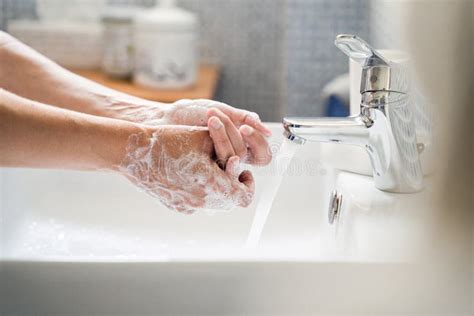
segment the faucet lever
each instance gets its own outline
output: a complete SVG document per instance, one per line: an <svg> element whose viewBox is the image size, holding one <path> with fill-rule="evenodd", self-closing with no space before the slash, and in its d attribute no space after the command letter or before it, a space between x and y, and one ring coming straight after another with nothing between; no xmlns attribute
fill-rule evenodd
<svg viewBox="0 0 474 316"><path fill-rule="evenodd" d="M390 63L378 52L374 49L366 42L358 36L346 34L341 34L336 37L335 41L335 45L350 58L358 62L362 67L373 66L390 66Z"/></svg>
<svg viewBox="0 0 474 316"><path fill-rule="evenodd" d="M343 34L336 37L335 44L338 48L353 60L359 63L362 67L362 74L360 88L360 93L363 94L367 92L382 91L387 91L403 93L407 93L407 83L405 71L403 66L393 62L389 61L358 36Z"/></svg>

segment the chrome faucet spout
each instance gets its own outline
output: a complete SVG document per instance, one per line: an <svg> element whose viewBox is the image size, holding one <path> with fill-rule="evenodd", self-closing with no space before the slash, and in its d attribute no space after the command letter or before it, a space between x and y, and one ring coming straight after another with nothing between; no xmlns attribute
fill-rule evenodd
<svg viewBox="0 0 474 316"><path fill-rule="evenodd" d="M301 143L305 141L318 142L328 142L355 145L362 145L366 143L369 134L368 127L372 123L361 116L352 116L354 117L340 118L302 118L294 117L284 118L283 125L288 139Z"/></svg>
<svg viewBox="0 0 474 316"><path fill-rule="evenodd" d="M371 161L375 185L379 189L390 192L405 193L416 192L422 189L423 175L419 158L414 117L411 107L412 99L409 92L406 75L403 67L387 60L379 53L358 37L351 35L339 35L336 40L336 45L351 58L359 62L363 68L361 82L361 106L359 115L343 118L306 118L290 117L282 119L285 135L289 140L302 144L308 141L337 143L360 146L366 149Z"/></svg>

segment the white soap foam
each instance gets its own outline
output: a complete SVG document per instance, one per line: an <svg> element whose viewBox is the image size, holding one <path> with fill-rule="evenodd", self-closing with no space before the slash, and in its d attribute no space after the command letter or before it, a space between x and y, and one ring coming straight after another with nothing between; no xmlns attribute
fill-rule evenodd
<svg viewBox="0 0 474 316"><path fill-rule="evenodd" d="M127 155L117 169L135 184L139 188L158 199L169 208L184 213L191 213L196 210L207 209L229 210L234 208L246 199L251 199L246 192L236 190L231 181L220 174L221 170L209 162L209 156L204 152L190 151L186 148L193 148L189 137L197 128L182 127L180 131L170 130L163 129L155 132L145 145L140 144L140 135L132 135L127 148ZM174 139L174 148L180 148L183 155L177 159L169 151L173 146L170 142L165 146L161 140L161 136L167 140ZM212 147L207 145L203 140L203 147ZM171 134L176 133L176 135L166 136L165 133ZM204 141L212 142L210 137Z"/></svg>
<svg viewBox="0 0 474 316"><path fill-rule="evenodd" d="M260 196L252 224L246 244L246 248L257 248L260 238L280 185L285 174L298 147L298 145L287 140L285 140L282 144L278 151L274 156L272 164L277 167L273 169L275 173L274 175L268 178L272 181L263 186L263 190Z"/></svg>

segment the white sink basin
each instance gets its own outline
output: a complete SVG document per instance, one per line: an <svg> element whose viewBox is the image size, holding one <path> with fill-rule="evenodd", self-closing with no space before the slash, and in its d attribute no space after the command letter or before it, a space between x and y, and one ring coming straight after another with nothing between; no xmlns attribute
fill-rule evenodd
<svg viewBox="0 0 474 316"><path fill-rule="evenodd" d="M349 313L423 311L454 312L452 302L461 308L469 298L468 293L449 288L447 300L437 301L436 284L445 280L465 281L456 274L445 273L444 267L426 265L431 259L427 245L433 241L432 234L436 226L435 217L428 204L430 188L419 194L407 195L390 194L376 190L370 177L337 171L331 166L331 159L321 160L321 144L310 144L301 147L293 160L276 197L258 247L250 250L245 244L262 188L271 184L275 177L272 167L256 170L257 198L250 208L210 215L202 213L187 217L170 211L120 177L112 174L48 170L6 169L2 171L1 205L2 259L2 307L6 312L91 313L124 313L141 312L185 314L208 313L224 314L299 313ZM334 225L328 225L327 214L330 192L336 188L343 196L342 210ZM280 124L273 124L274 134L272 142L277 147L282 141Z"/></svg>
<svg viewBox="0 0 474 316"><path fill-rule="evenodd" d="M278 167L274 165L254 171L257 179L257 196L252 206L245 209L241 208L228 212L201 212L191 216L182 215L168 210L153 198L139 191L123 177L116 174L49 170L16 169L3 170L3 207L5 215L4 235L4 255L6 259L43 261L48 260L86 261L135 260L171 261L206 260L258 260L327 259L327 247L321 248L321 230L327 223L326 217L327 202L334 178L329 167L322 164L319 157L319 146L299 148L305 159L296 157L289 168L276 198L257 251L246 249L245 244L262 188L274 184ZM278 148L282 141L281 131L275 131L275 136L272 140L272 148ZM299 185L304 182L311 185Z"/></svg>

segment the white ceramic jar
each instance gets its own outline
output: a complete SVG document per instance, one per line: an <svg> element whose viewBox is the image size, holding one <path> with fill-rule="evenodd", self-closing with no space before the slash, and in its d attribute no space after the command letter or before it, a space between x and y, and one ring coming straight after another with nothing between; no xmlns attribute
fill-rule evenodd
<svg viewBox="0 0 474 316"><path fill-rule="evenodd" d="M196 82L198 66L197 49L197 17L191 13L175 6L172 0L162 0L159 5L148 11L136 16L134 23L135 32L134 37L135 59L134 82L138 85L153 88L160 88L177 89L191 86Z"/></svg>
<svg viewBox="0 0 474 316"><path fill-rule="evenodd" d="M134 62L133 53L133 33L132 24L134 16L138 13L138 8L130 6L119 6L115 7L111 6L105 9L102 16L103 30L103 45L102 70L111 77L122 78L127 78L132 75Z"/></svg>

